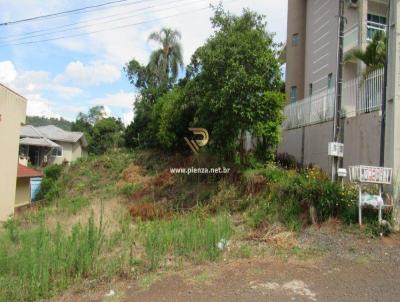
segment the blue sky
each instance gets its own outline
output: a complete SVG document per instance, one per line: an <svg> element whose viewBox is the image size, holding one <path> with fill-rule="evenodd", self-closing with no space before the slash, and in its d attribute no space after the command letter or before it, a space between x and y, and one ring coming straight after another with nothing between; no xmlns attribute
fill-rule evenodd
<svg viewBox="0 0 400 302"><path fill-rule="evenodd" d="M269 30L276 33L276 41L284 41L286 36L287 0L225 0L221 1L203 0L130 0L104 8L81 14L74 14L66 16L5 26L0 26L0 82L22 94L28 99L27 115L62 117L72 121L80 111L86 112L93 105L104 105L108 114L121 118L127 124L133 119L133 101L135 97L135 89L128 81L123 71L124 64L134 57L142 63L147 62L150 52L158 46L147 41L148 35L164 26L175 28L181 32L185 64L189 62L191 56L197 47L201 46L212 32L209 20L212 13L207 4L222 2L225 8L234 13L240 13L243 8L249 8L266 15ZM111 1L109 0L45 0L0 0L0 23L68 10ZM78 36L25 45L9 45L38 40L43 40L78 34ZM46 34L50 31L61 30L57 27L73 24L73 31L68 27L62 27L63 32ZM37 36L26 39L25 34L34 31ZM115 27L124 27L116 30L110 30Z"/></svg>

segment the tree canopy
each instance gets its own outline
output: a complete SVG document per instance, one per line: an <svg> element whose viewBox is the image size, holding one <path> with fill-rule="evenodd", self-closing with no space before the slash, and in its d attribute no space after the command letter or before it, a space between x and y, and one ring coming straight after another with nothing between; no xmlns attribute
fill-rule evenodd
<svg viewBox="0 0 400 302"><path fill-rule="evenodd" d="M143 66L133 59L127 64L126 71L129 79L138 89L140 94L135 103L135 118L132 124L128 126L125 136L127 146L132 147L136 146L159 148L166 150L181 150L186 147L184 137L190 134L188 127L206 128L211 136L207 149L225 159L232 160L240 153L242 162L245 162L244 135L249 134L258 142L256 153L260 158L267 159L274 154L279 138L284 96L280 91L282 86L278 45L273 42L273 35L268 32L264 16L245 9L240 16L232 15L219 6L211 20L214 31L205 44L197 49L192 57L191 62L186 68L186 76L176 83L178 74L177 69L181 61L181 48L174 55L171 46L181 37L177 31L163 29L149 38L159 41L162 47L151 54L148 66ZM160 67L163 74L169 79L167 86L160 75Z"/></svg>

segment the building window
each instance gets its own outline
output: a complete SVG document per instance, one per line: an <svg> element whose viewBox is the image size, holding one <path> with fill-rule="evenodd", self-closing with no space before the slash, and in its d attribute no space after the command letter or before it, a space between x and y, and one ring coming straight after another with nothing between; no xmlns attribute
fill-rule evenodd
<svg viewBox="0 0 400 302"><path fill-rule="evenodd" d="M63 155L63 151L61 147L55 147L57 148L53 148L51 152L51 155L55 157L62 157Z"/></svg>
<svg viewBox="0 0 400 302"><path fill-rule="evenodd" d="M328 76L328 89L334 88L333 87L333 75L331 72Z"/></svg>
<svg viewBox="0 0 400 302"><path fill-rule="evenodd" d="M311 82L309 85L309 96L312 96L313 94L313 85Z"/></svg>
<svg viewBox="0 0 400 302"><path fill-rule="evenodd" d="M292 39L292 46L296 46L299 45L300 41L300 36L297 32L296 34L293 34Z"/></svg>
<svg viewBox="0 0 400 302"><path fill-rule="evenodd" d="M296 86L292 86L290 90L290 102L292 103L297 101L297 88Z"/></svg>
<svg viewBox="0 0 400 302"><path fill-rule="evenodd" d="M367 21L367 38L368 40L372 40L377 31L386 31L387 18L385 16L381 16L372 14L368 14Z"/></svg>

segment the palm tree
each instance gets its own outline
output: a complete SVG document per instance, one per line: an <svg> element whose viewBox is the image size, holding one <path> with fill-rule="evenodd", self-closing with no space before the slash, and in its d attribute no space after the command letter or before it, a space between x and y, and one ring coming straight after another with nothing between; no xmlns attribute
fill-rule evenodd
<svg viewBox="0 0 400 302"><path fill-rule="evenodd" d="M386 35L384 31L377 31L373 37L372 41L371 41L364 51L359 49L355 50L347 55L345 61L347 62L354 59L360 60L362 62L366 65L366 69L364 73L364 77L366 77L374 71L383 68L385 64L386 60L386 39L387 41Z"/></svg>
<svg viewBox="0 0 400 302"><path fill-rule="evenodd" d="M178 76L180 68L183 68L182 47L179 41L181 39L181 35L179 31L168 28L163 28L158 32L154 32L150 34L149 39L150 40L160 43L161 47L157 50L153 51L150 57L149 67L157 74L163 84L168 85L175 82Z"/></svg>
<svg viewBox="0 0 400 302"><path fill-rule="evenodd" d="M372 100L370 99L377 97L377 96L372 95L370 84L367 78L369 75L375 71L385 67L387 56L386 48L387 42L386 33L383 31L377 31L374 35L372 41L368 45L365 50L358 49L346 56L345 61L349 61L353 59L356 59L362 62L367 66L363 75L365 83L366 97L365 112L369 112L369 108L371 104Z"/></svg>

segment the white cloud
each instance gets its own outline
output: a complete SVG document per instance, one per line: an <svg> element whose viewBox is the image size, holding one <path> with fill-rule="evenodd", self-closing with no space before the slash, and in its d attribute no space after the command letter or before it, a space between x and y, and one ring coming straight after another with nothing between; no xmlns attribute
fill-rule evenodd
<svg viewBox="0 0 400 302"><path fill-rule="evenodd" d="M158 7L145 10L148 4L111 8L104 11L97 11L85 15L80 21L86 21L105 17L116 14L124 16L132 15L133 17L116 20L111 23L93 26L85 29L89 35L53 42L58 46L71 50L93 55L98 60L122 66L133 58L142 63L146 63L153 45L149 45L148 37L151 32L157 31L164 26L175 28L182 33L182 42L185 64L189 63L192 55L197 48L203 44L213 31L210 20L213 13L210 8L204 9L210 4L218 4L221 0L210 0L201 2L191 1L178 4L159 3ZM222 1L224 8L236 14L240 14L245 7L267 16L268 28L271 32L277 32L276 40L280 42L286 40L287 0L282 1L270 0L238 0L234 1ZM131 26L98 33L90 33L94 31L129 25Z"/></svg>
<svg viewBox="0 0 400 302"><path fill-rule="evenodd" d="M100 105L114 107L125 108L130 109L133 107L133 103L137 95L137 93L130 93L122 91L114 94L107 94L105 97L99 98L94 99L91 103L94 105Z"/></svg>
<svg viewBox="0 0 400 302"><path fill-rule="evenodd" d="M103 106L104 110L103 110L102 114L104 118L107 118L112 116L112 112L109 106Z"/></svg>
<svg viewBox="0 0 400 302"><path fill-rule="evenodd" d="M52 73L45 71L26 71L15 68L13 61L22 65L21 58L35 60L35 53L31 53L29 47L10 47L13 57L12 61L0 62L0 81L29 98L28 112L41 112L47 115L72 112L77 110L82 111L86 105L90 106L90 99L91 90L82 86L116 83L121 77L121 71L124 65L133 58L144 64L148 61L150 51L157 46L148 44L148 35L164 26L179 30L182 34L182 42L185 64L189 63L191 56L196 49L203 44L213 31L209 20L212 15L212 9L195 11L211 2L215 4L220 0L197 2L189 0L181 3L169 4L165 1L157 0L157 7L147 10L139 10L151 4L145 2L129 6L117 7L54 19L50 23L34 22L19 26L13 26L5 35L9 35L82 21L116 14L133 16L128 19L82 29L81 33L102 29L162 18L175 14L181 15L138 25L134 25L118 30L59 40L44 44L38 44L45 52L47 47L55 48L61 59L72 58L64 71L54 77L60 71L51 65L47 67ZM268 30L277 33L276 40L282 43L286 38L286 25L288 0L237 0L233 1L223 1L224 8L238 15L246 7L267 16ZM55 12L92 4L92 0L69 1L65 0L51 1L39 5L37 0L19 0L17 1L8 1L0 11L0 19L7 21L25 18L31 16ZM127 121L133 116L132 110L135 94L122 91L114 94L105 89L105 96L94 99L92 103L107 106L108 110L121 113L120 116ZM84 95L89 102L71 98ZM114 91L121 89L120 82L115 84ZM84 58L90 57L92 61L87 63ZM173 6L180 8L164 9Z"/></svg>
<svg viewBox="0 0 400 302"><path fill-rule="evenodd" d="M127 126L132 122L134 117L134 113L132 109L131 111L129 111L125 113L123 113L122 117L122 121L125 126Z"/></svg>
<svg viewBox="0 0 400 302"><path fill-rule="evenodd" d="M0 81L2 81L11 88L27 98L27 115L34 115L50 117L60 117L63 110L57 110L61 108L58 104L51 102L42 95L46 92L55 93L59 95L58 99L69 98L73 96L76 96L82 93L82 89L75 87L65 86L55 83L49 72L43 71L18 71L15 66L11 61L0 62L0 69L5 75L0 75Z"/></svg>
<svg viewBox="0 0 400 302"><path fill-rule="evenodd" d="M52 105L49 101L45 99L39 94L30 94L24 96L28 99L27 104L27 115L32 116L37 116L52 117L59 118L60 116L59 114L55 113L52 109Z"/></svg>
<svg viewBox="0 0 400 302"><path fill-rule="evenodd" d="M89 65L85 65L79 61L73 61L68 64L63 74L57 76L54 80L58 83L63 83L68 82L81 85L89 85L110 84L119 80L121 76L121 72L115 65L104 63L97 62Z"/></svg>
<svg viewBox="0 0 400 302"><path fill-rule="evenodd" d="M11 61L2 61L4 62L0 62L0 82L7 84L8 84L15 80L17 76L17 72L14 65Z"/></svg>

